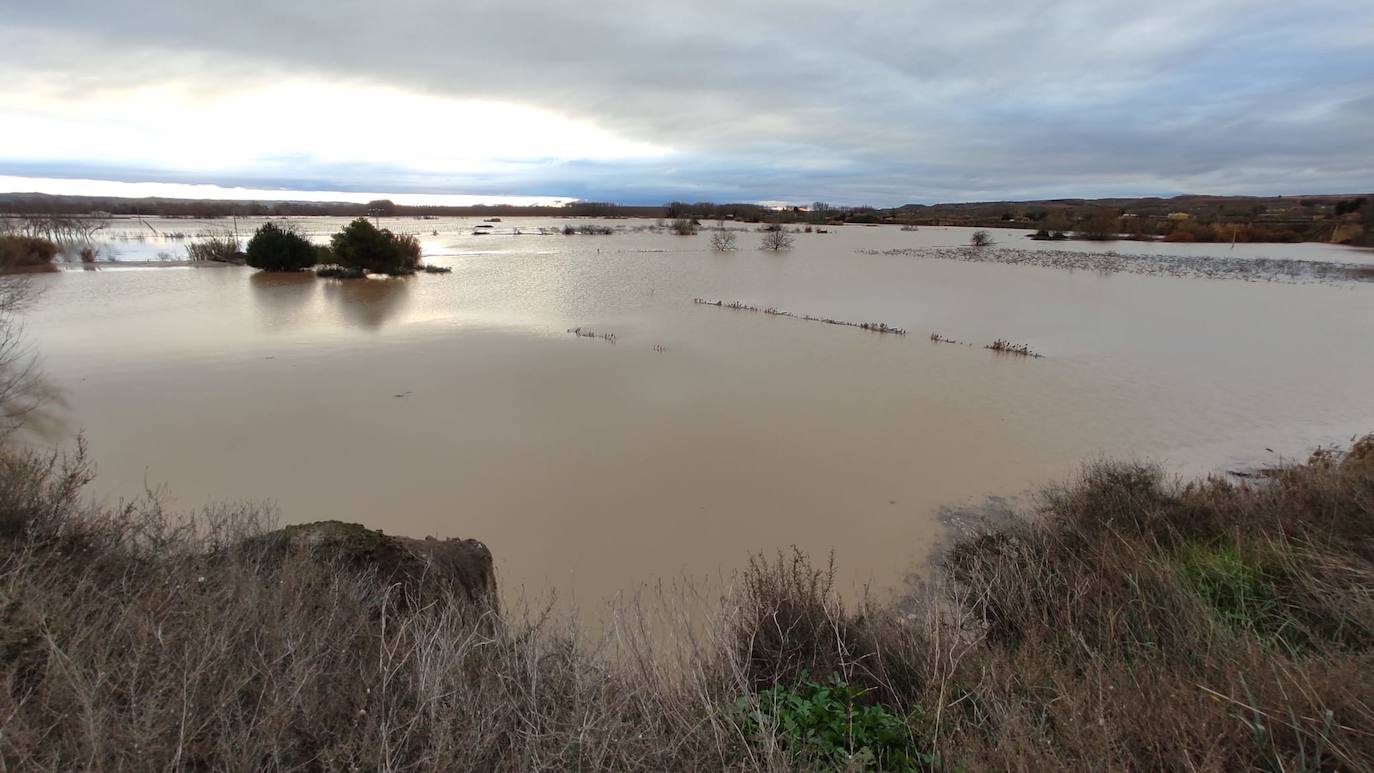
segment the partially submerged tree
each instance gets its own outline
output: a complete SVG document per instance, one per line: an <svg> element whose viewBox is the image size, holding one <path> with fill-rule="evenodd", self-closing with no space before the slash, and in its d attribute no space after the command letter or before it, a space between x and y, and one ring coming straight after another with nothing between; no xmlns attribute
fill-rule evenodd
<svg viewBox="0 0 1374 773"><path fill-rule="evenodd" d="M718 252L728 252L736 249L736 237L734 233L721 228L713 233L711 239L711 245L714 250Z"/></svg>
<svg viewBox="0 0 1374 773"><path fill-rule="evenodd" d="M107 220L98 217L55 214L31 215L18 218L0 218L0 235L32 237L55 244L59 253L74 255L83 247L93 246L95 233L105 227Z"/></svg>
<svg viewBox="0 0 1374 773"><path fill-rule="evenodd" d="M331 238L331 246L335 262L342 266L368 272L392 275L404 275L413 273L419 266L421 249L418 240L413 236L394 233L387 229L379 229L363 217L355 220Z"/></svg>
<svg viewBox="0 0 1374 773"><path fill-rule="evenodd" d="M315 265L318 253L315 246L289 226L284 227L268 222L257 229L247 246L247 264L252 267L268 271L283 272L292 272L307 269Z"/></svg>
<svg viewBox="0 0 1374 773"><path fill-rule="evenodd" d="M791 235L780 227L774 230L767 230L763 235L760 245L761 249L768 250L776 252L789 249L793 246L794 240Z"/></svg>
<svg viewBox="0 0 1374 773"><path fill-rule="evenodd" d="M695 235L698 231L698 222L689 218L679 218L672 224L672 231L678 235Z"/></svg>
<svg viewBox="0 0 1374 773"><path fill-rule="evenodd" d="M970 242L971 246L978 247L984 247L993 244L992 236L986 231L980 230L975 232L971 235Z"/></svg>

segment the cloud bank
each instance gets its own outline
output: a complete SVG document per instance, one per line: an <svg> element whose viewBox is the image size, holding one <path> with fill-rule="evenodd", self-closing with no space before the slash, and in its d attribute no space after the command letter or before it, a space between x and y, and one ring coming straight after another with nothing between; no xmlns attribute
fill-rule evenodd
<svg viewBox="0 0 1374 773"><path fill-rule="evenodd" d="M811 201L878 204L1055 196L1366 191L1374 185L1374 6L1352 0L1297 3L1262 0L969 2L796 0L678 4L407 0L384 3L243 0L239 2L4 0L0 36L0 175L220 184L250 187L545 196L638 202L678 199Z"/></svg>

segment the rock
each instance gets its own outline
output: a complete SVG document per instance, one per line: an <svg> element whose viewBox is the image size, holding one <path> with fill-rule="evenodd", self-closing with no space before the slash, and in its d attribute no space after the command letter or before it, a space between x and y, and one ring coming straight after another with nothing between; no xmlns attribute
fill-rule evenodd
<svg viewBox="0 0 1374 773"><path fill-rule="evenodd" d="M400 584L407 598L418 599L435 592L455 594L486 607L496 608L496 586L491 552L482 542L472 539L416 539L388 535L359 525L333 520L289 526L255 539L266 551L265 556L303 556L337 563L340 567L374 573L385 584Z"/></svg>

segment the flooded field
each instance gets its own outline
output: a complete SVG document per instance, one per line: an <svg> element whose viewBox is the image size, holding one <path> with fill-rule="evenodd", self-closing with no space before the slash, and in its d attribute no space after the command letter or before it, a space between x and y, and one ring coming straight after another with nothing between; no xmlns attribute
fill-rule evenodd
<svg viewBox="0 0 1374 773"><path fill-rule="evenodd" d="M27 332L61 394L57 439L84 431L100 470L95 488L113 499L159 487L182 508L226 500L272 500L286 522L341 518L406 535L471 536L491 545L506 592L554 590L587 605L657 579L729 573L754 552L797 546L818 555L833 550L847 587L890 591L918 568L941 533L941 513L1023 495L1094 457L1146 457L1186 474L1267 462L1374 428L1374 283L1333 280L1296 282L1087 270L1063 258L963 260L926 251L968 244L969 230L847 226L796 235L794 248L776 254L757 249L760 234L738 224L738 252L712 252L708 233L674 237L649 221L601 220L612 235L560 235L565 225L592 221L440 220L383 219L382 225L421 236L428 262L453 267L451 275L345 281L259 274L245 268L106 267L38 276L45 293L26 319ZM1324 245L1041 244L999 230L997 250L1151 254L1171 260L1256 259L1370 265L1370 252ZM245 238L257 221L118 221L103 234L103 256L123 261L180 260L196 232L236 227ZM300 219L315 240L324 242L342 220Z"/></svg>
<svg viewBox="0 0 1374 773"><path fill-rule="evenodd" d="M1038 241L1028 238L1031 232L1021 229L988 229L999 249L1053 254L1132 255L1147 254L1170 262L1202 258L1289 260L1374 265L1374 250L1315 243L1282 244L1266 243L1195 243L1116 241ZM608 231L618 235L663 232L669 220L567 218L563 219L508 218L503 219L397 217L378 220L380 225L421 238L428 256L464 255L475 247L467 237L490 241L491 237L561 235L564 230L583 228ZM119 262L175 262L187 259L186 245L215 236L233 236L245 241L265 218L146 218L122 216L105 221L97 233L100 260ZM950 227L925 227L913 232L886 226L852 225L828 228L829 234L847 246L864 251L910 251L967 246L974 229ZM347 220L328 217L296 217L288 220L314 241L324 244ZM741 223L719 223L740 235L758 226ZM757 237L740 241L742 247L751 248L757 245ZM702 225L703 231L719 225L710 220ZM708 247L708 239L697 247Z"/></svg>

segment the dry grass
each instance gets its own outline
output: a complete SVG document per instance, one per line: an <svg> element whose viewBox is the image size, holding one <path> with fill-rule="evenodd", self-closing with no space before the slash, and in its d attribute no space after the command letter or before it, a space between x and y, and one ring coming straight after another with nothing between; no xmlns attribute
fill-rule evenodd
<svg viewBox="0 0 1374 773"><path fill-rule="evenodd" d="M241 245L237 238L230 232L217 232L210 235L199 241L186 244L185 249L189 260L194 261L243 263L243 255Z"/></svg>
<svg viewBox="0 0 1374 773"><path fill-rule="evenodd" d="M48 270L53 268L53 263L60 251L59 245L43 237L12 234L0 234L0 271L11 272L32 271L36 269Z"/></svg>
<svg viewBox="0 0 1374 773"><path fill-rule="evenodd" d="M500 619L457 598L419 603L368 574L310 562L273 563L247 548L266 520L251 507L174 518L152 503L96 512L77 502L90 473L83 461L8 454L0 465L0 754L7 769L654 770L786 769L804 766L780 734L744 715L765 688L833 674L903 719L935 767L968 770L1370 770L1374 762L1374 439L1366 438L1346 453L1325 452L1264 482L1171 485L1154 469L1129 465L1093 466L1078 482L1048 491L1036 517L958 544L943 561L943 576L903 610L867 603L848 610L832 588L833 568L813 566L802 554L755 560L719 601L665 594L621 605L597 637L553 613L509 604Z"/></svg>
<svg viewBox="0 0 1374 773"><path fill-rule="evenodd" d="M0 756L7 769L213 769L509 770L730 768L763 759L745 745L731 718L738 687L728 672L698 670L653 649L641 615L627 616L594 642L546 610L510 610L499 620L458 597L418 604L365 572L309 562L279 563L244 547L267 521L255 508L234 508L174 519L151 502L112 511L84 510L77 500L90 475L84 460L10 454L0 469L0 676Z"/></svg>

